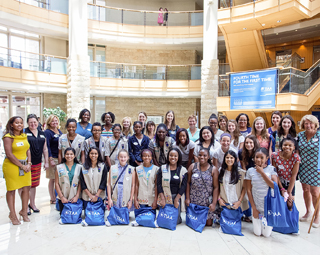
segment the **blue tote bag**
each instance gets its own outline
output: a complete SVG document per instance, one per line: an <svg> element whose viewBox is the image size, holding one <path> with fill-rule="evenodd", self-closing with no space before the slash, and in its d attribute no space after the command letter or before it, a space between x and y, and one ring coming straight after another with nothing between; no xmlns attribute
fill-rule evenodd
<svg viewBox="0 0 320 255"><path fill-rule="evenodd" d="M269 226L276 227L288 227L288 225L286 219L286 214L287 204L284 200L284 197L282 197L279 190L278 186L274 181L274 196L273 198L271 194L271 190L270 186L267 195L264 200L264 217L266 218L268 227Z"/></svg>
<svg viewBox="0 0 320 255"><path fill-rule="evenodd" d="M293 206L291 212L287 207L286 210L286 221L288 225L288 227L273 227L273 231L285 234L296 233L300 232L299 231L299 212L296 207L294 202L293 201Z"/></svg>
<svg viewBox="0 0 320 255"><path fill-rule="evenodd" d="M65 203L61 214L61 218L60 222L63 224L77 224L81 223L82 219L81 217L83 206L83 202L81 199L77 199L79 200L75 203Z"/></svg>
<svg viewBox="0 0 320 255"><path fill-rule="evenodd" d="M141 226L147 227L156 228L155 223L156 214L156 210L155 210L150 207L145 207L137 209L134 210L136 222Z"/></svg>
<svg viewBox="0 0 320 255"><path fill-rule="evenodd" d="M203 230L206 224L209 208L207 207L194 204L190 203L191 204L187 207L186 214L186 222L187 226L188 226L196 231L201 233Z"/></svg>
<svg viewBox="0 0 320 255"><path fill-rule="evenodd" d="M168 229L172 230L176 230L176 227L179 213L178 209L173 206L175 205L170 204L166 204L166 205L164 208L160 207L159 213L157 219L157 223L159 227Z"/></svg>
<svg viewBox="0 0 320 255"><path fill-rule="evenodd" d="M105 225L104 215L105 211L105 206L102 199L98 197L98 201L94 203L92 202L88 202L87 205L85 212L86 217L83 223L83 225L90 225L92 226Z"/></svg>
<svg viewBox="0 0 320 255"><path fill-rule="evenodd" d="M240 207L237 209L236 210L232 209L228 209L227 207L223 206L223 209L221 213L220 222L220 226L223 233L228 234L243 236L242 232L241 231L242 226L241 222L241 218L243 214L241 209Z"/></svg>
<svg viewBox="0 0 320 255"><path fill-rule="evenodd" d="M129 223L129 212L127 207L118 208L113 206L114 207L111 207L109 215L107 217L108 222L112 225L128 225Z"/></svg>

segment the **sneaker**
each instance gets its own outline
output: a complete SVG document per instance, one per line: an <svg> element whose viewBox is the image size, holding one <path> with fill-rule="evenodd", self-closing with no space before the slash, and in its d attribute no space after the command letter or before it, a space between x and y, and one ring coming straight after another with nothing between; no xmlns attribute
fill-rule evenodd
<svg viewBox="0 0 320 255"><path fill-rule="evenodd" d="M59 222L59 224L63 225L64 224L61 219L60 217Z"/></svg>
<svg viewBox="0 0 320 255"><path fill-rule="evenodd" d="M135 221L133 221L132 223L131 221L131 226L135 227L140 225Z"/></svg>
<svg viewBox="0 0 320 255"><path fill-rule="evenodd" d="M81 223L82 226L85 227L89 225L85 222L85 221L84 219Z"/></svg>
<svg viewBox="0 0 320 255"><path fill-rule="evenodd" d="M159 228L158 223L157 225L157 220L155 220L154 223L155 227L158 228Z"/></svg>
<svg viewBox="0 0 320 255"><path fill-rule="evenodd" d="M106 226L109 227L111 226L110 222L106 220L105 223Z"/></svg>

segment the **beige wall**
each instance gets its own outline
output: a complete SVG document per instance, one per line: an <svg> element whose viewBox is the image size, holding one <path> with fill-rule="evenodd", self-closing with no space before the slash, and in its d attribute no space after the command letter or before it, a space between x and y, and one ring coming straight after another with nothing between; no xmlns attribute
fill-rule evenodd
<svg viewBox="0 0 320 255"><path fill-rule="evenodd" d="M44 108L53 108L60 107L66 114L67 112L67 98L66 94L49 94L45 93L43 99L44 104Z"/></svg>
<svg viewBox="0 0 320 255"><path fill-rule="evenodd" d="M120 48L110 47L106 47L106 61L109 62L127 63L142 64L155 64L174 65L197 64L197 50L159 50L137 49Z"/></svg>
<svg viewBox="0 0 320 255"><path fill-rule="evenodd" d="M56 39L57 38L44 37L43 40L43 53L46 54L64 57L67 57L68 55L68 43L66 40Z"/></svg>
<svg viewBox="0 0 320 255"><path fill-rule="evenodd" d="M121 123L122 119L126 116L131 117L133 121L136 121L138 117L138 113L141 111L145 111L149 116L164 116L168 110L173 110L176 118L176 124L181 127L188 128L188 124L187 120L189 115L194 114L197 112L200 112L200 98L186 98L182 99L178 98L120 98L114 97L112 98L106 98L106 110L114 113L116 117L115 123Z"/></svg>

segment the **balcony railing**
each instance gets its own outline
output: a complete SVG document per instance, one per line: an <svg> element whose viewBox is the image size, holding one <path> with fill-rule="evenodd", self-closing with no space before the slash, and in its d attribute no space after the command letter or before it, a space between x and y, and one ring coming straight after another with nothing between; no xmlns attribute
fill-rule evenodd
<svg viewBox="0 0 320 255"><path fill-rule="evenodd" d="M93 77L106 78L129 79L154 80L201 80L201 65L146 65L132 64L120 63L104 62L100 62L90 61L90 76Z"/></svg>
<svg viewBox="0 0 320 255"><path fill-rule="evenodd" d="M294 67L278 68L278 87L279 93L289 93L308 94L314 86L320 82L320 60L319 60L311 66L306 72L295 68ZM219 96L222 97L226 96L230 96L229 78L229 74L219 75Z"/></svg>
<svg viewBox="0 0 320 255"><path fill-rule="evenodd" d="M67 0L15 0L22 3L24 3L41 8L61 13L68 14L68 9L69 1Z"/></svg>
<svg viewBox="0 0 320 255"><path fill-rule="evenodd" d="M67 70L67 58L63 57L59 57L45 54L39 54L35 53L0 47L0 66L2 66L23 69L33 71L37 71L44 72L60 74L66 74Z"/></svg>
<svg viewBox="0 0 320 255"><path fill-rule="evenodd" d="M159 26L158 20L158 16L160 13L163 18L167 17L166 21L160 25L167 26L203 26L203 11L172 11L164 12L154 11L138 10L126 9L104 6L96 5L92 4L88 4L88 18L94 20L116 23L121 24L136 25L147 26Z"/></svg>

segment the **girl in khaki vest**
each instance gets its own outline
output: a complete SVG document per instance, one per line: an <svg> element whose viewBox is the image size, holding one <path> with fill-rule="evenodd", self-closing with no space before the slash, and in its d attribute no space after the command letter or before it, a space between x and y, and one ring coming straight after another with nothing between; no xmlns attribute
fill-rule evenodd
<svg viewBox="0 0 320 255"><path fill-rule="evenodd" d="M82 168L77 159L75 155L75 150L70 147L65 150L63 159L61 164L57 165L57 169L55 173L55 188L58 194L58 199L60 214L61 215L65 203L71 202L72 203L76 203L80 196L81 188L79 184L79 178Z"/></svg>
<svg viewBox="0 0 320 255"><path fill-rule="evenodd" d="M160 200L160 206L164 207L167 204L173 204L179 211L179 215L177 223L179 225L182 221L180 214L181 213L180 200L181 196L185 193L187 185L187 170L182 165L182 156L180 150L176 148L171 148L168 154L167 161L167 165L162 165L157 175L157 190L159 194Z"/></svg>
<svg viewBox="0 0 320 255"><path fill-rule="evenodd" d="M107 186L108 198L108 205L111 209L112 206L118 207L116 208L128 207L129 211L133 208L133 201L135 178L135 171L134 167L133 167L128 164L129 156L128 151L121 149L118 154L119 164L111 166L109 173L109 177Z"/></svg>
<svg viewBox="0 0 320 255"><path fill-rule="evenodd" d="M104 200L106 197L106 192L105 192L107 180L108 170L102 159L100 152L95 146L89 149L88 155L83 166L82 171L80 175L81 186L82 192L82 198L84 202L84 209L89 201L93 202L97 202L99 197Z"/></svg>
<svg viewBox="0 0 320 255"><path fill-rule="evenodd" d="M136 174L134 204L136 209L139 209L141 207L146 207L151 206L153 210L157 208L157 200L156 175L159 168L151 163L152 157L152 152L148 149L144 149L141 154L141 157L144 163L136 168Z"/></svg>

